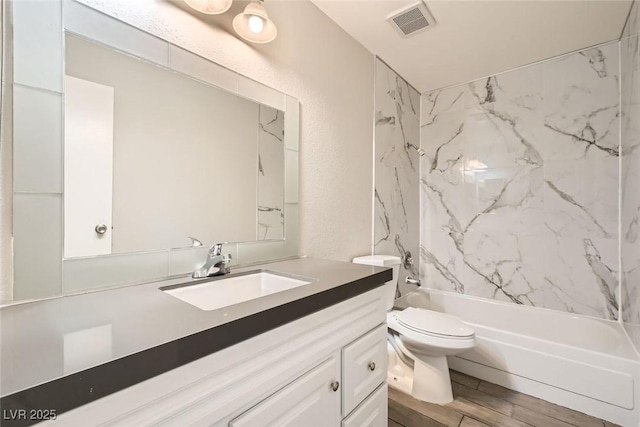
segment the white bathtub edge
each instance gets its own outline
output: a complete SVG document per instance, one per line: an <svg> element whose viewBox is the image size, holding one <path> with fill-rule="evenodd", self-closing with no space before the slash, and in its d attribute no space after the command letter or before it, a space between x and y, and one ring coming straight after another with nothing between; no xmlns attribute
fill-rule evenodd
<svg viewBox="0 0 640 427"><path fill-rule="evenodd" d="M449 359L451 368L486 381L626 427L640 427L640 361L621 322L600 319L533 307L522 306L437 290L420 288L395 301L398 308L412 306L448 313L470 324L476 329L477 347L470 351Z"/></svg>
<svg viewBox="0 0 640 427"><path fill-rule="evenodd" d="M637 353L638 360L640 360L640 348L636 347L633 343L633 341L630 336L628 331L624 324L626 322L621 321L620 322L622 325L622 329L631 346L635 351L636 355Z"/></svg>
<svg viewBox="0 0 640 427"><path fill-rule="evenodd" d="M538 381L458 357L448 357L450 368L457 371L506 388L542 399L549 402L627 427L640 426L640 412L637 406L632 410L628 410L594 399L556 387L542 383ZM634 381L635 395L638 396L638 384Z"/></svg>

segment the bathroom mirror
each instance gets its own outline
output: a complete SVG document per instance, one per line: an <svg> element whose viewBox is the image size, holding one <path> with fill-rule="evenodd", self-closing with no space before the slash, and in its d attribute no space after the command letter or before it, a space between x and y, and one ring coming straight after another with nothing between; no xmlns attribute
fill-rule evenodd
<svg viewBox="0 0 640 427"><path fill-rule="evenodd" d="M38 13L26 14L18 27L39 28L44 32L35 44L30 32L14 33L13 154L13 292L9 301L30 300L165 279L190 274L205 261L209 244L227 240L222 252L231 255L231 268L298 256L298 224L299 100L216 63L172 41L165 40L76 1L51 1L51 18L43 28ZM197 247L189 236L203 242Z"/></svg>
<svg viewBox="0 0 640 427"><path fill-rule="evenodd" d="M189 246L191 235L207 246L220 241L240 242L284 238L284 112L239 96L172 70L148 62L67 32L65 38L64 229L64 257L69 258L156 250Z"/></svg>

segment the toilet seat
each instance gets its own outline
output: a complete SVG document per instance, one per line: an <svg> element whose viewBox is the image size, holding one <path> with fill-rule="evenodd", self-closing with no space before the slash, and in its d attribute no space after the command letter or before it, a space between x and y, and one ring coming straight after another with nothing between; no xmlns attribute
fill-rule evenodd
<svg viewBox="0 0 640 427"><path fill-rule="evenodd" d="M414 359L416 354L425 354L430 356L447 355L456 354L471 348L475 347L475 333L472 327L459 320L460 324L449 323L456 326L454 329L449 329L444 326L441 328L435 328L437 332L432 331L426 331L420 319L413 323L416 317L424 315L423 319L437 319L434 323L438 323L438 315L446 316L448 318L452 317L441 313L423 309L412 308L413 310L409 311L407 316L401 315L409 309L401 311L391 311L387 313L387 324L389 329L399 336L403 343L410 352L415 355L407 354ZM444 335L440 332L457 333L460 335ZM429 313L435 313L435 316L429 316ZM410 313L414 310L418 310L417 313ZM400 321L400 317L404 317L404 321ZM462 328L457 332L457 327ZM429 320L424 320L428 324Z"/></svg>
<svg viewBox="0 0 640 427"><path fill-rule="evenodd" d="M473 338L475 334L474 329L457 318L443 313L412 307L410 307L400 312L396 312L395 317L399 325L417 333L434 337L446 339L466 339Z"/></svg>

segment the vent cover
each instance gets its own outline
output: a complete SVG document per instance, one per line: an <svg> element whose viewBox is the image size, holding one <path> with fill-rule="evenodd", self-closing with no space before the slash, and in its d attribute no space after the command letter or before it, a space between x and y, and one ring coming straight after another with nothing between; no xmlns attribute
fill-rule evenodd
<svg viewBox="0 0 640 427"><path fill-rule="evenodd" d="M424 2L421 1L409 7L390 15L387 20L390 24L398 33L401 37L406 38L430 28L437 23L430 12Z"/></svg>

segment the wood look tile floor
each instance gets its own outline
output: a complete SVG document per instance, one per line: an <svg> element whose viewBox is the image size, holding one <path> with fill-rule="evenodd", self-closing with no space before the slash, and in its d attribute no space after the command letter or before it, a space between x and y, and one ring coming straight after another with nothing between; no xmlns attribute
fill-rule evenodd
<svg viewBox="0 0 640 427"><path fill-rule="evenodd" d="M389 387L388 427L485 427L489 426L522 427L616 427L616 425L558 405L462 374L450 370L454 401L445 405L440 405L423 402Z"/></svg>

